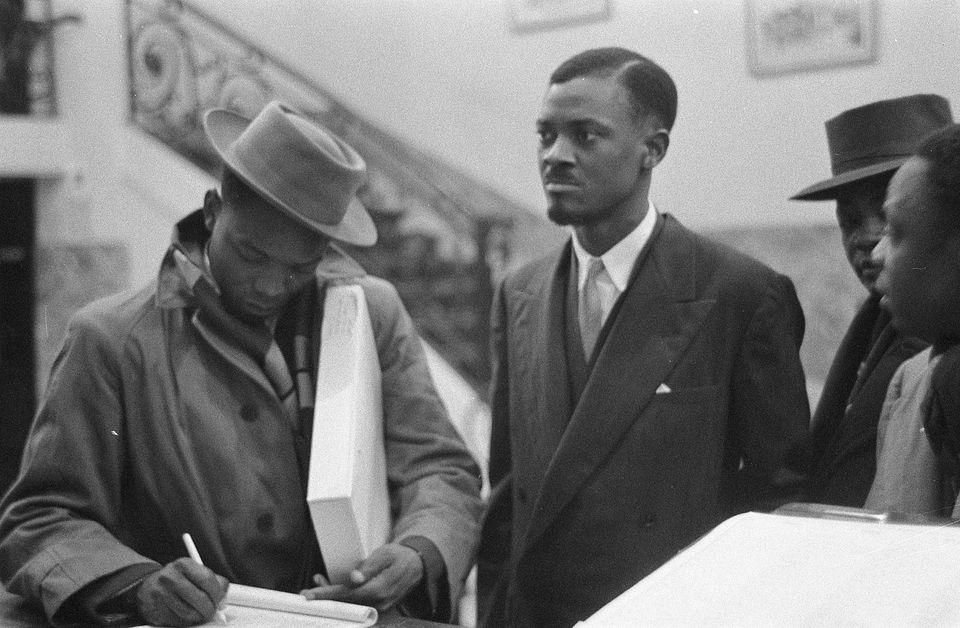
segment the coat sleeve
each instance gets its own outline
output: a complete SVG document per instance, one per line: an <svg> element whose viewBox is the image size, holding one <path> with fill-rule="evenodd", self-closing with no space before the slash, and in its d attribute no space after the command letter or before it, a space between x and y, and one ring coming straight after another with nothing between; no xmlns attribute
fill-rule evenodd
<svg viewBox="0 0 960 628"><path fill-rule="evenodd" d="M381 363L388 483L394 521L393 540L398 542L411 537L424 537L436 546L444 560L447 571L451 608L455 608L464 581L474 560L482 505L480 497L481 476L479 468L452 424L434 386L420 339L393 286L382 280L367 278L362 281L368 303Z"/></svg>
<svg viewBox="0 0 960 628"><path fill-rule="evenodd" d="M498 625L503 619L503 594L512 545L512 494L511 447L509 423L509 371L507 355L507 334L506 309L502 282L494 296L491 312L490 337L490 350L492 363L491 382L491 414L492 418L489 472L491 487L488 508L484 517L478 561L478 613L483 625Z"/></svg>
<svg viewBox="0 0 960 628"><path fill-rule="evenodd" d="M725 504L730 511L727 515L752 509L769 510L797 495L809 463L808 445L809 405L799 351L804 332L804 317L792 283L786 276L771 274L758 306L751 319L736 359L732 381L730 418L740 457L732 485L726 487Z"/></svg>
<svg viewBox="0 0 960 628"><path fill-rule="evenodd" d="M131 567L157 564L128 548L118 538L122 471L124 462L121 384L115 342L101 324L79 315L71 324L63 347L57 358L25 448L19 476L3 500L0 524L0 574L9 591L41 603L49 619L59 622L58 611L72 595L95 580Z"/></svg>

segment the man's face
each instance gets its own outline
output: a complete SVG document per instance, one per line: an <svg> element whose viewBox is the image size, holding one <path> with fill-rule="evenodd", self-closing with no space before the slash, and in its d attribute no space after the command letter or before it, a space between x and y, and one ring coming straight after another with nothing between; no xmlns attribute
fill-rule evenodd
<svg viewBox="0 0 960 628"><path fill-rule="evenodd" d="M883 265L877 281L877 288L884 296L883 302L890 310L894 325L905 334L918 336L931 342L956 334L960 309L960 236L944 233L942 221L937 220L939 209L929 201L925 187L928 162L914 156L900 168L890 182L884 207L887 221L886 233L875 251L875 257Z"/></svg>
<svg viewBox="0 0 960 628"><path fill-rule="evenodd" d="M866 180L846 187L838 194L836 212L842 238L842 243L848 260L862 284L871 292L875 291L875 283L881 267L871 258L871 252L880 240L885 224L883 208L887 178L881 177Z"/></svg>
<svg viewBox="0 0 960 628"><path fill-rule="evenodd" d="M542 182L547 199L549 217L558 224L591 225L633 211L633 202L643 190L642 176L647 148L643 142L648 125L636 121L626 90L612 76L608 78L578 77L564 83L551 85L545 95L537 120L537 131L539 138L538 157Z"/></svg>
<svg viewBox="0 0 960 628"><path fill-rule="evenodd" d="M212 274L221 291L221 299L226 309L238 318L251 322L259 321L279 315L289 299L314 278L315 269L321 258L326 239L302 227L262 200L235 205L225 200L221 201L212 225L208 218L208 227L212 230L208 249Z"/></svg>

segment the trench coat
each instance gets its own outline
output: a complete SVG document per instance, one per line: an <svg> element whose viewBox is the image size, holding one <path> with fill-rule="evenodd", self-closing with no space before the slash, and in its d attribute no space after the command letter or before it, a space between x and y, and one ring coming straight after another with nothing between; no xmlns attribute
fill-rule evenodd
<svg viewBox="0 0 960 628"><path fill-rule="evenodd" d="M753 260L692 233L669 215L660 217L648 244L641 252L630 283L600 334L607 337L595 352L591 370L579 400L570 399L565 342L565 295L572 264L569 245L508 275L498 289L492 311L493 378L490 477L492 492L482 531L478 568L479 609L485 627L570 626L592 614L726 517L745 510L773 508L796 491L806 458L804 453L809 409L798 351L803 334L803 315L790 280Z"/></svg>
<svg viewBox="0 0 960 628"><path fill-rule="evenodd" d="M132 566L163 564L185 555L180 534L190 531L207 566L235 583L297 592L309 578L308 549L315 540L303 492L292 427L268 379L250 356L216 336L195 314L189 289L167 253L157 280L140 291L94 302L75 315L53 369L26 447L20 475L4 499L0 531L0 576L10 591L40 603L50 619L72 595L91 582ZM446 564L451 607L472 562L481 508L479 469L450 422L432 383L418 335L393 286L366 274L351 260L329 254L318 269L317 282L352 281L364 288L382 370L386 457L394 542L417 535L433 542Z"/></svg>

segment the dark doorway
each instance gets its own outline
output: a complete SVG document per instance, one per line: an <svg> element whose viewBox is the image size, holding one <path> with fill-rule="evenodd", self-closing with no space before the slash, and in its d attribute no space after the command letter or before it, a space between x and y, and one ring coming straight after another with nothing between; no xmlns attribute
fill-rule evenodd
<svg viewBox="0 0 960 628"><path fill-rule="evenodd" d="M35 408L34 307L34 181L21 179L0 179L0 492L5 491L16 474L24 442Z"/></svg>
<svg viewBox="0 0 960 628"><path fill-rule="evenodd" d="M4 492L16 475L24 442L35 407L34 308L34 181L27 179L0 179L0 492ZM36 38L30 25L24 18L24 0L0 0L0 115L23 115L29 113L29 56Z"/></svg>

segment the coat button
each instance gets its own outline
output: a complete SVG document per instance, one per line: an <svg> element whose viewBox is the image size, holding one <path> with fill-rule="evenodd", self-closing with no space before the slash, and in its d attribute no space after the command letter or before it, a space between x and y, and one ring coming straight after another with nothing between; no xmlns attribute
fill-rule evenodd
<svg viewBox="0 0 960 628"><path fill-rule="evenodd" d="M646 516L643 520L641 524L643 528L650 528L654 527L657 523L657 517L654 513L650 515Z"/></svg>
<svg viewBox="0 0 960 628"><path fill-rule="evenodd" d="M273 516L267 513L265 513L258 516L256 520L256 526L258 531L263 534L269 533L273 528L274 523Z"/></svg>
<svg viewBox="0 0 960 628"><path fill-rule="evenodd" d="M517 489L517 494L519 501L520 501L524 503L527 501L527 493L525 489L521 487Z"/></svg>
<svg viewBox="0 0 960 628"><path fill-rule="evenodd" d="M240 416L243 420L247 422L251 422L255 421L258 417L258 411L255 405L249 404L244 404L240 410Z"/></svg>

